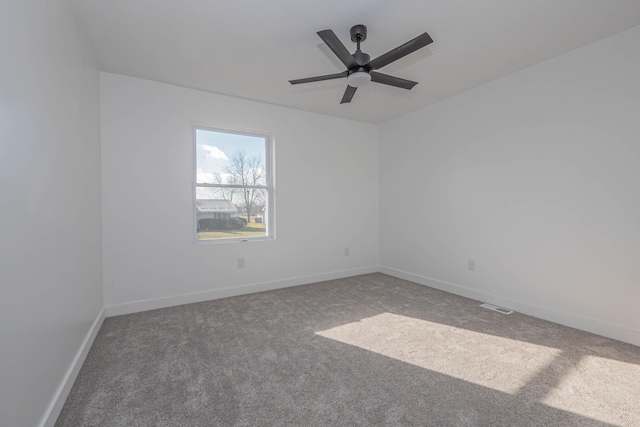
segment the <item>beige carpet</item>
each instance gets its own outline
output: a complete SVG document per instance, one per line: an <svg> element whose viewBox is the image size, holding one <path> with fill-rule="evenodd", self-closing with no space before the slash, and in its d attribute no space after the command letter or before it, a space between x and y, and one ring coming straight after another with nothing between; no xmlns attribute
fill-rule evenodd
<svg viewBox="0 0 640 427"><path fill-rule="evenodd" d="M378 273L333 281L158 310L106 319L58 420L56 426L547 426L640 426L640 348L516 313L506 315L480 308L477 302Z"/></svg>

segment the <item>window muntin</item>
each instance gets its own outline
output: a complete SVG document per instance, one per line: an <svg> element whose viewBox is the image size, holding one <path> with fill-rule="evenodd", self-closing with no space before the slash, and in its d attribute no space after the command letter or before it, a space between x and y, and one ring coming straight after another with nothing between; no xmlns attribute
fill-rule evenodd
<svg viewBox="0 0 640 427"><path fill-rule="evenodd" d="M197 241L257 240L273 237L273 199L271 141L270 135L257 133L194 126L195 152L195 189L194 193L195 233Z"/></svg>

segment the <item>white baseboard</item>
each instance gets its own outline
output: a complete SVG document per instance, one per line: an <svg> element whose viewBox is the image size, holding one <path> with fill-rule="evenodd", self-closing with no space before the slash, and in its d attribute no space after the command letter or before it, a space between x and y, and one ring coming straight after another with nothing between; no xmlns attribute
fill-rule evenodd
<svg viewBox="0 0 640 427"><path fill-rule="evenodd" d="M74 358L61 383L57 389L39 424L40 427L53 427L58 417L81 368L100 328L105 318L105 309L103 308L99 313L86 335L79 348Z"/></svg>
<svg viewBox="0 0 640 427"><path fill-rule="evenodd" d="M365 267L338 271L326 273L282 279L219 289L210 290L167 297L142 300L113 305L109 305L105 307L107 317L133 313L179 305L229 297L307 284L365 274L378 272L378 266Z"/></svg>
<svg viewBox="0 0 640 427"><path fill-rule="evenodd" d="M508 308L519 312L528 315L603 336L635 345L640 347L640 331L622 326L613 324L596 319L530 303L477 290L432 278L411 273L385 266L380 266L379 271L385 274L414 282L419 284L477 300Z"/></svg>

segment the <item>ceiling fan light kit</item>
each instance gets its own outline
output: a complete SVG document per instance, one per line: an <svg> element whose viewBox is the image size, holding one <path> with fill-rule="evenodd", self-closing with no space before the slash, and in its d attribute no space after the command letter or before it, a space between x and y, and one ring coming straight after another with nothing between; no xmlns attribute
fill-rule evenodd
<svg viewBox="0 0 640 427"><path fill-rule="evenodd" d="M371 82L371 75L364 71L358 71L348 75L347 80L347 85L357 88L365 86Z"/></svg>
<svg viewBox="0 0 640 427"><path fill-rule="evenodd" d="M347 77L347 87L340 103L349 103L353 97L357 88L362 87L372 82L370 81L410 90L418 83L374 71L434 42L426 32L404 44L372 60L369 55L361 51L359 44L367 38L367 27L360 24L352 27L350 31L351 40L357 44L356 50L352 55L338 38L332 30L322 30L317 33L326 44L348 69L344 72L333 74L294 80L289 81L292 85Z"/></svg>

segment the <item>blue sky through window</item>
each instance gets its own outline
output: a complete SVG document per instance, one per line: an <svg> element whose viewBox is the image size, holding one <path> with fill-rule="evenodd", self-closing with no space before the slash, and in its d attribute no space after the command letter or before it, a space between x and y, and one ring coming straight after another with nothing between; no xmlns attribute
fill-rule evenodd
<svg viewBox="0 0 640 427"><path fill-rule="evenodd" d="M214 179L214 174L218 173L222 180L222 183L226 183L227 174L226 170L230 163L229 161L236 151L241 150L250 158L259 157L264 165L265 157L265 141L264 137L245 135L232 134L212 130L200 129L196 129L196 149L197 181L201 183L219 183Z"/></svg>

